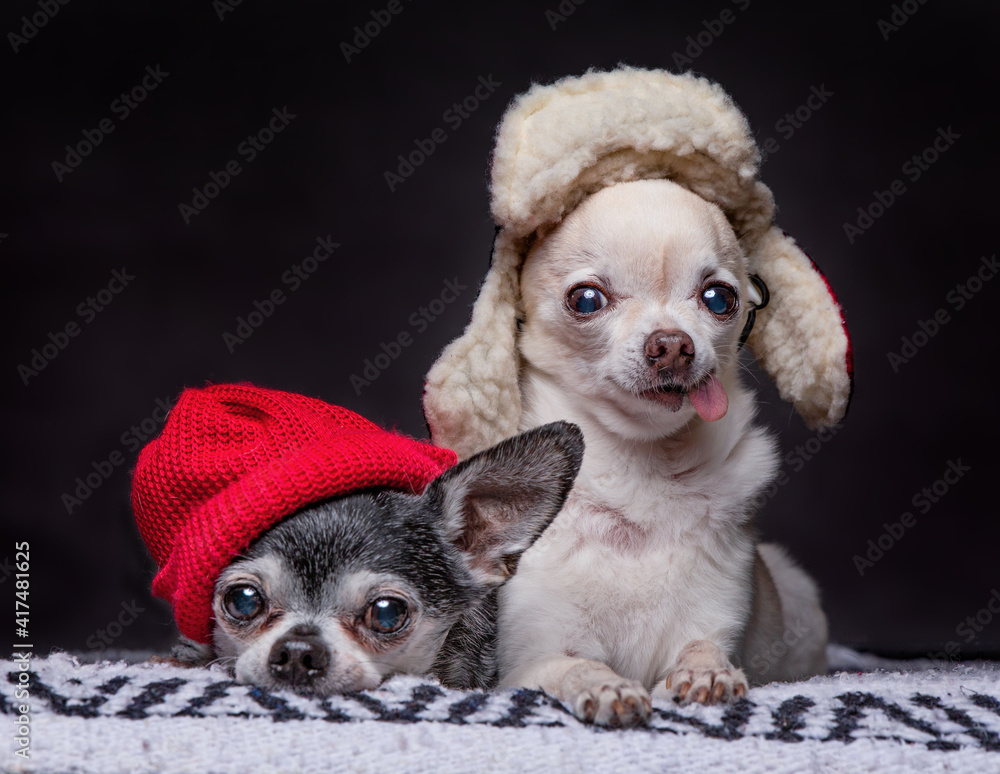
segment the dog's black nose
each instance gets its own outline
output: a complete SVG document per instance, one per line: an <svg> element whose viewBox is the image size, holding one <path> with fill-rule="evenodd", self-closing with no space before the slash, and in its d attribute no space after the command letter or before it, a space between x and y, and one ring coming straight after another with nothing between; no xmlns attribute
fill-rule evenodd
<svg viewBox="0 0 1000 774"><path fill-rule="evenodd" d="M330 654L317 628L300 624L291 629L274 643L269 654L269 668L274 677L293 686L301 686L306 685L325 675L330 662Z"/></svg>
<svg viewBox="0 0 1000 774"><path fill-rule="evenodd" d="M680 330L658 330L650 334L647 338L644 345L644 352L648 363L658 371L669 370L673 377L683 377L693 361L695 354L694 343L688 334Z"/></svg>

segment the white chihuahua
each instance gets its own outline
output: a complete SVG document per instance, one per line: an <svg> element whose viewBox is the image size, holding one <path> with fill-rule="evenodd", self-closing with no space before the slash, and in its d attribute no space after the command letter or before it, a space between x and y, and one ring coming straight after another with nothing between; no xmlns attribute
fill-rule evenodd
<svg viewBox="0 0 1000 774"><path fill-rule="evenodd" d="M650 695L708 703L744 696L749 682L796 679L825 671L826 622L814 583L778 547L756 544L750 504L777 472L774 441L754 423L754 396L740 384L738 354L746 307L761 298L749 279L736 235L720 208L677 184L663 179L620 183L597 191L533 244L521 272L523 322L518 343L521 355L522 430L557 420L569 420L581 426L587 443L582 470L565 506L548 530L521 558L517 573L501 592L499 647L501 685L538 687L569 703L578 717L601 724L622 725L644 721L650 711ZM776 645L790 643L787 654L775 664Z"/></svg>

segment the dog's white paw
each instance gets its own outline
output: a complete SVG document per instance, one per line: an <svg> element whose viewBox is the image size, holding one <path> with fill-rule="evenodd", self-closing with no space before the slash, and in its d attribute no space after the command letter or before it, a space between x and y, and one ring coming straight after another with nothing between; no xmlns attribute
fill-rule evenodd
<svg viewBox="0 0 1000 774"><path fill-rule="evenodd" d="M676 662L666 675L664 686L667 698L683 703L711 704L731 701L745 695L748 690L747 678L742 670L734 667L719 647L706 639L689 642L681 651Z"/></svg>
<svg viewBox="0 0 1000 774"><path fill-rule="evenodd" d="M595 685L580 692L572 702L574 714L583 721L611 727L624 727L644 724L648 719L651 712L651 700L649 694L641 683L623 678Z"/></svg>
<svg viewBox="0 0 1000 774"><path fill-rule="evenodd" d="M711 704L731 701L747 694L748 686L747 680L742 670L734 668L712 669L695 669L680 667L669 673L666 678L665 685L668 696L681 703L694 703Z"/></svg>

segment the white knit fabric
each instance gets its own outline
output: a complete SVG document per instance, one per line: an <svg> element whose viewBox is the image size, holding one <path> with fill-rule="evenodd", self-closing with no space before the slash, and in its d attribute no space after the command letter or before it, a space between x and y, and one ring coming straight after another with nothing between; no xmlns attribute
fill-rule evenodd
<svg viewBox="0 0 1000 774"><path fill-rule="evenodd" d="M0 703L4 729L0 772L146 773L227 772L263 773L352 771L391 774L398 772L621 772L706 771L751 774L758 772L1000 772L1000 670L989 664L948 670L844 672L799 683L770 685L752 689L748 699L726 707L686 707L655 700L653 718L646 729L606 730L579 723L564 707L540 692L522 690L492 693L450 691L426 678L396 677L377 690L320 700L234 684L222 670L105 662L83 666L65 654L32 661L29 671L30 760L13 755L19 701L13 697L20 670L13 661L3 661ZM841 664L863 663L857 656L842 650L830 657Z"/></svg>

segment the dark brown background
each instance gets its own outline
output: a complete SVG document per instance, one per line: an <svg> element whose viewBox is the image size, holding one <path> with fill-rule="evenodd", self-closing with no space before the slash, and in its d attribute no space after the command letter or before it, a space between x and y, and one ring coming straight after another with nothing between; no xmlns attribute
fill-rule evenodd
<svg viewBox="0 0 1000 774"><path fill-rule="evenodd" d="M763 507L765 536L785 542L821 582L835 640L863 648L923 654L954 640L963 656L1000 651L1000 622L986 607L1000 580L996 498L995 310L1000 282L989 282L959 311L947 296L995 252L997 10L988 3L903 3L915 13L896 30L878 29L895 11L891 3L783 5L744 1L691 4L585 2L560 21L558 2L443 5L411 1L348 63L340 46L387 4L242 3L223 15L207 0L166 9L139 2L89 4L73 0L15 52L4 40L1 238L5 322L3 525L0 560L13 559L15 540L31 545L31 634L37 648L89 649L128 606L142 609L128 626L114 628L114 648L160 648L174 636L169 610L147 594L154 569L134 529L127 499L136 442L123 437L186 386L241 379L318 396L415 435L424 435L419 399L423 375L442 347L462 330L487 263L492 231L485 190L493 129L510 99L532 83L619 63L670 68L698 34L710 44L684 64L722 83L746 112L760 141L778 141L762 172L780 207L779 221L826 271L846 310L856 349L857 385L853 407L837 435L820 443L763 380L761 420L781 436L787 481ZM232 158L243 170L188 226L177 209ZM232 354L222 337L277 287L288 299ZM349 379L404 330L414 341L360 396ZM71 320L80 334L25 386L17 368ZM447 139L392 193L383 175L437 128ZM843 228L898 178L908 189L851 245ZM342 246L295 292L280 278L327 235ZM853 560L907 511L917 520L862 578ZM115 128L61 183L51 167L106 117ZM296 118L249 164L236 147L285 106ZM896 374L886 356L943 308L948 320ZM70 514L62 496L116 451L124 461ZM950 126L960 138L915 182L902 166ZM123 268L136 279L89 323L75 311ZM924 514L911 501L958 459L971 469ZM169 75L123 120L111 104L157 65ZM423 331L409 320L455 279L468 288ZM480 75L500 85L457 129L444 113L474 92ZM781 117L804 104L813 87L833 94L790 138ZM39 5L16 0L0 11L0 32L17 34ZM733 15L717 37L702 31L726 9ZM15 591L3 565L0 574L8 610ZM985 609L978 634L962 622ZM806 461L796 445L817 452Z"/></svg>

